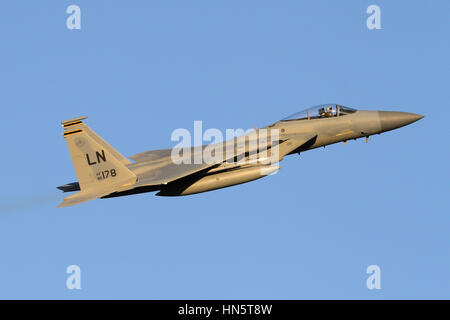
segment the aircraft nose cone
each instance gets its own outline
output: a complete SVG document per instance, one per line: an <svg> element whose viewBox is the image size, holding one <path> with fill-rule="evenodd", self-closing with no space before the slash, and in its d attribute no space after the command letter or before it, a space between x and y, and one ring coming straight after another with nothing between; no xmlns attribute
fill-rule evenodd
<svg viewBox="0 0 450 320"><path fill-rule="evenodd" d="M386 131L395 129L410 124L425 117L419 114L405 112L385 111L379 111L379 114L381 126L381 131Z"/></svg>

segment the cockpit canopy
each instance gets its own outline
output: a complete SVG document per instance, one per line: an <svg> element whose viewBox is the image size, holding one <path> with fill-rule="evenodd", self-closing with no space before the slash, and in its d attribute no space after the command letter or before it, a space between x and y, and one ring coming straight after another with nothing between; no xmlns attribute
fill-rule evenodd
<svg viewBox="0 0 450 320"><path fill-rule="evenodd" d="M325 104L323 105L315 106L293 114L281 120L282 121L289 121L307 119L327 118L339 116L342 116L356 112L357 110L351 108L336 104Z"/></svg>

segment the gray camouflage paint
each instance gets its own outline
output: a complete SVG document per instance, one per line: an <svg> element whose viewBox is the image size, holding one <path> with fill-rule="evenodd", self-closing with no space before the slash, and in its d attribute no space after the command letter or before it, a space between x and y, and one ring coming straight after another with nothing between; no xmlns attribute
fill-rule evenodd
<svg viewBox="0 0 450 320"><path fill-rule="evenodd" d="M205 163L195 164L173 164L171 157L172 149L156 150L140 153L130 157L132 163L110 146L82 122L85 117L62 121L65 129L64 133L80 183L70 183L57 188L65 192L80 190L81 183L81 191L65 199L59 206L69 206L93 199L114 197L146 192L157 191L159 196L179 196L209 191L255 180L277 171L281 167L252 163L230 163L226 161L210 164ZM336 143L368 136L396 129L422 119L422 115L404 112L355 110L348 114L339 114L339 109L334 116L303 119L296 119L287 121L281 120L262 129L279 129L278 161L281 161L285 155L293 154ZM196 152L202 152L206 146L192 148L192 158ZM99 172L108 174L105 179L95 180L94 173L99 179ZM102 149L96 162L93 152ZM86 151L87 165L83 155ZM103 157L110 161L102 161ZM113 178L111 172L115 174Z"/></svg>

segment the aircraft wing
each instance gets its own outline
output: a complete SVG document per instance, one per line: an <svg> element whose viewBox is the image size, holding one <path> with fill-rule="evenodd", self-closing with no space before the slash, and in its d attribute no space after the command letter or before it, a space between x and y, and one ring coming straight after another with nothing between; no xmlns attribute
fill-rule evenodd
<svg viewBox="0 0 450 320"><path fill-rule="evenodd" d="M172 149L155 150L141 153L128 158L138 162L129 166L135 171L139 171L139 167L142 167L143 174L139 176L136 186L145 186L165 184L191 175L200 173L218 165L234 157L236 153L229 157L224 157L221 161L209 164L203 162L199 164L195 164L194 160L195 154L201 153L206 146L200 146L191 148L191 164L174 164L171 159ZM316 134L306 134L302 135L294 135L286 137L276 145L279 149L279 157L278 161L281 161L284 156L296 150L316 137ZM149 169L144 173L145 168Z"/></svg>
<svg viewBox="0 0 450 320"><path fill-rule="evenodd" d="M215 166L223 162L207 163L201 161L201 163L195 163L195 156L202 153L205 146L199 146L190 148L191 160L189 164L182 163L178 164L174 163L171 157L173 149L154 150L145 152L129 157L132 160L137 162L128 166L135 172L139 172L137 186L145 186L166 184L173 181L199 172Z"/></svg>
<svg viewBox="0 0 450 320"><path fill-rule="evenodd" d="M255 151L258 147L257 143L242 145L241 136L223 142L219 142L214 144L184 148L179 148L155 150L139 153L128 158L136 162L127 166L134 172L139 172L138 181L136 186L146 186L166 184L190 175L195 174L221 164L226 161L244 153ZM212 163L204 163L202 156L206 148L218 150L222 150L223 157ZM189 152L190 156L190 163L185 163L177 164L172 161L172 154L178 154L181 152ZM257 136L254 131L249 134L245 135L246 141L257 141ZM227 149L232 151L230 155L227 154Z"/></svg>
<svg viewBox="0 0 450 320"><path fill-rule="evenodd" d="M156 186L165 184L195 174L201 174L202 172L219 165L228 159L223 160L215 163L205 163L195 164L194 160L195 154L201 153L206 146L200 146L191 148L191 164L176 164L172 162L171 157L173 149L169 149L153 150L133 155L128 158L136 162L125 166L137 173L138 177L137 181L134 187L147 186ZM316 138L316 134L310 134L298 135L285 136L277 145L279 149L279 162L286 155L295 151ZM61 205L62 206L70 205L107 195L115 190L102 190L101 194L81 192L74 197L67 197ZM75 182L58 187L62 191L67 192L80 190L79 183Z"/></svg>
<svg viewBox="0 0 450 320"><path fill-rule="evenodd" d="M139 153L129 157L128 158L136 162L143 161L147 161L158 160L162 158L170 157L171 155L172 149L162 149L158 150L152 150L144 152Z"/></svg>
<svg viewBox="0 0 450 320"><path fill-rule="evenodd" d="M143 175L137 182L136 187L141 186L162 185L182 178L191 175L195 174L208 169L218 164L178 164L171 163L160 168L151 170Z"/></svg>

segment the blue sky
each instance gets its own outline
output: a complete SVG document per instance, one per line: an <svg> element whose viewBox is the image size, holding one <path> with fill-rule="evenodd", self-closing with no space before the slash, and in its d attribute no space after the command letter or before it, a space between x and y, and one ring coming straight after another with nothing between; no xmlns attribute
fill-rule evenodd
<svg viewBox="0 0 450 320"><path fill-rule="evenodd" d="M341 299L450 298L450 219L447 207L449 168L448 130L450 91L449 1L197 1L54 1L4 1L0 6L0 103L3 121L0 130L3 143L0 195L0 298L123 299L242 299ZM176 128L192 129L194 120L202 120L204 128L242 128L261 127L309 106L332 102L358 108L414 112L425 115L424 119L407 127L371 138L367 145L361 140L326 147L286 158L279 173L248 184L192 196L176 198L156 198L152 193L120 198L91 201L71 208L56 209L63 196L55 187L76 179L59 121L88 114L87 124L126 157L145 150L171 147L170 134ZM66 267L73 264L81 266L82 290L66 289ZM381 267L381 290L366 289L366 267L375 263ZM73 3L81 7L81 30L66 29L66 8ZM366 8L372 4L380 5L382 30L368 30Z"/></svg>

